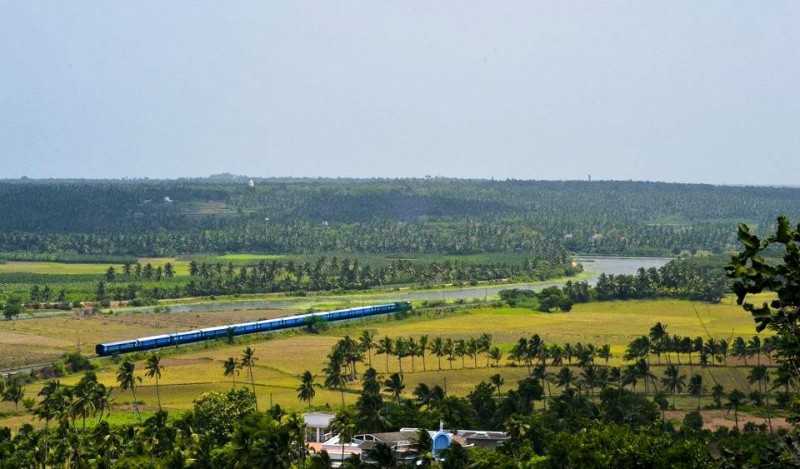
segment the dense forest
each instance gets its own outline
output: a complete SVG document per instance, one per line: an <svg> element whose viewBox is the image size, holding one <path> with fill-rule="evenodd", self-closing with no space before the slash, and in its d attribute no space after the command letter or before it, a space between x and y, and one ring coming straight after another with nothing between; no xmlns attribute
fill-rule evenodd
<svg viewBox="0 0 800 469"><path fill-rule="evenodd" d="M762 231L770 227L777 214L800 215L800 188L738 187L640 182L508 181L437 179L256 179L251 186L247 178L229 176L204 179L107 181L61 180L5 180L0 183L0 251L18 257L60 253L64 256L155 256L205 252L271 252L434 253L463 254L493 252L517 252L545 259L563 255L564 251L603 254L669 254L700 250L722 252L735 247L735 221L745 221Z"/></svg>

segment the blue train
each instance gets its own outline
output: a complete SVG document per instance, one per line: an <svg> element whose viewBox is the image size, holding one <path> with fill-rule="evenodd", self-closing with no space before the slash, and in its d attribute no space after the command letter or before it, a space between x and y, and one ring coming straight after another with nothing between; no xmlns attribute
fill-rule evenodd
<svg viewBox="0 0 800 469"><path fill-rule="evenodd" d="M272 331L304 326L314 316L319 317L326 321L334 321L351 319L396 312L410 309L410 302L396 302L394 303L345 309L326 312L304 314L284 317L268 320L219 326L171 334L167 334L130 340L98 344L95 349L98 356L106 356L115 354L133 352L227 337L231 334L235 336L254 333Z"/></svg>

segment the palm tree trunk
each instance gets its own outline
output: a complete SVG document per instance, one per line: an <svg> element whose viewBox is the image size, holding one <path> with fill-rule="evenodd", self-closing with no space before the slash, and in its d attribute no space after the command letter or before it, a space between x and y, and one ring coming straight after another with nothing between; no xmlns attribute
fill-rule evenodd
<svg viewBox="0 0 800 469"><path fill-rule="evenodd" d="M767 410L767 417L769 429L770 433L773 433L773 429L771 417L772 410L769 403L769 395L767 391L765 394L765 402Z"/></svg>
<svg viewBox="0 0 800 469"><path fill-rule="evenodd" d="M135 391L135 387L131 387L132 397L133 395L133 400L132 404L135 411L139 420L141 420L141 416L136 401L137 401Z"/></svg>
<svg viewBox="0 0 800 469"><path fill-rule="evenodd" d="M159 410L160 411L162 410L160 398L159 379L160 378L156 377L156 389L157 399Z"/></svg>
<svg viewBox="0 0 800 469"><path fill-rule="evenodd" d="M251 387L255 402L256 411L258 411L258 407L257 398L254 381L254 377L252 369L252 365L248 367L250 376L251 383Z"/></svg>

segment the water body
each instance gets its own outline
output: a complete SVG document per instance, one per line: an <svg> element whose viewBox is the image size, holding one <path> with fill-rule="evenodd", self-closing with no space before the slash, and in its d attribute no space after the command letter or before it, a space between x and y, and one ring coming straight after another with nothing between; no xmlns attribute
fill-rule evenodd
<svg viewBox="0 0 800 469"><path fill-rule="evenodd" d="M487 298L495 296L502 290L510 288L537 290L553 286L563 286L566 280L553 280L510 285L506 284L474 287L453 288L422 290L407 289L371 294L366 294L362 297L356 296L345 297L332 295L258 300L238 300L170 305L170 312L177 313L206 312L233 310L272 309L292 309L305 308L314 303L326 303L349 299L359 303L378 303L399 301L448 300ZM613 274L633 274L640 268L660 267L669 262L670 258L638 257L614 257L589 256L576 258L592 276L587 281L593 285L600 273ZM141 308L125 308L120 311L152 310L151 306Z"/></svg>
<svg viewBox="0 0 800 469"><path fill-rule="evenodd" d="M617 275L623 274L628 275L635 274L639 268L643 268L648 269L652 267L657 268L661 267L671 260L671 258L659 257L623 257L597 256L595 257L578 257L575 259L583 265L585 271L598 275L602 273Z"/></svg>
<svg viewBox="0 0 800 469"><path fill-rule="evenodd" d="M394 298L406 300L431 300L444 299L449 300L462 299L485 298L497 295L499 291L510 288L530 289L536 291L553 286L563 286L567 280L557 280L509 285L501 285L481 287L473 287L457 289L423 290L400 292ZM670 258L639 257L586 257L575 258L584 266L585 271L591 274L591 278L586 280L593 286L601 273L617 275L624 274L634 274L640 268L648 269L652 267L659 268L671 260Z"/></svg>

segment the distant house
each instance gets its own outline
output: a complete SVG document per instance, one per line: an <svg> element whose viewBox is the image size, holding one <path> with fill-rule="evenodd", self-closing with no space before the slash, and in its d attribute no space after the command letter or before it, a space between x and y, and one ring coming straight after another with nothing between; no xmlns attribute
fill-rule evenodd
<svg viewBox="0 0 800 469"><path fill-rule="evenodd" d="M309 448L315 452L327 451L333 467L340 467L343 461L354 455L358 456L363 462L370 463L368 454L370 449L381 443L387 445L393 452L401 465L413 464L420 456L418 441L420 429L416 428L402 428L396 432L368 433L355 435L350 443L341 444L337 434L320 444L309 444ZM438 458L441 452L449 448L454 440L464 447L496 448L509 439L505 432L474 430L446 430L441 427L438 431L432 431L426 430L432 441L433 457Z"/></svg>

